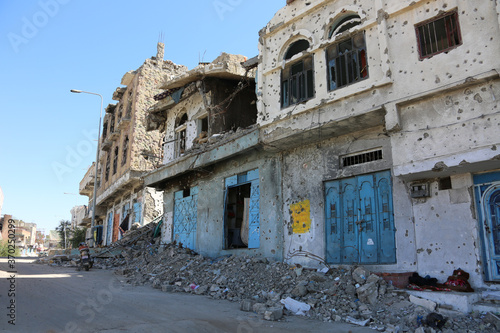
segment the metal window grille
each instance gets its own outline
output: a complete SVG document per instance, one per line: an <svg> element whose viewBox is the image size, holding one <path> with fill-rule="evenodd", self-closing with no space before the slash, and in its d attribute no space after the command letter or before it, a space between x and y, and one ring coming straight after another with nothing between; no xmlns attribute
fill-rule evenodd
<svg viewBox="0 0 500 333"><path fill-rule="evenodd" d="M462 40L459 26L458 13L454 11L438 18L415 25L419 49L420 59L428 58L437 54L448 51L462 44Z"/></svg>
<svg viewBox="0 0 500 333"><path fill-rule="evenodd" d="M382 154L382 150L380 149L381 150L377 150L359 154L356 155L346 156L342 158L342 167L346 167L354 165L362 164L374 161L380 160L383 158Z"/></svg>

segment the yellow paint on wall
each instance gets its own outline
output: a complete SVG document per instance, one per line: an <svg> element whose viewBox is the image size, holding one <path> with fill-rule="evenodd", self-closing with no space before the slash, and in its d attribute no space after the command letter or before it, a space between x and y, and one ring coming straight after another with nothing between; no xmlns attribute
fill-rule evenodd
<svg viewBox="0 0 500 333"><path fill-rule="evenodd" d="M306 200L295 204L291 204L290 207L292 225L292 229L294 234L301 234L309 232L311 227L310 208L310 200Z"/></svg>

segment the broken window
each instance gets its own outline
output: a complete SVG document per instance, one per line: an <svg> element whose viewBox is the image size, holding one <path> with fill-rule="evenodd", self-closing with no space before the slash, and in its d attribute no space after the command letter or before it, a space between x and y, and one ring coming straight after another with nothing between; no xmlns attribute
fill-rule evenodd
<svg viewBox="0 0 500 333"><path fill-rule="evenodd" d="M102 135L102 139L103 141L106 137L107 136L108 122L106 122L108 121L104 122Z"/></svg>
<svg viewBox="0 0 500 333"><path fill-rule="evenodd" d="M105 177L105 178L106 183L109 179L110 167L110 154L108 151L106 160Z"/></svg>
<svg viewBox="0 0 500 333"><path fill-rule="evenodd" d="M359 25L361 23L361 19L359 15L351 13L344 16L331 25L329 32L328 38L331 38L333 36L338 35L350 29L355 26Z"/></svg>
<svg viewBox="0 0 500 333"><path fill-rule="evenodd" d="M129 140L128 136L126 136L123 143L122 152L122 165L125 165L127 158L128 148Z"/></svg>
<svg viewBox="0 0 500 333"><path fill-rule="evenodd" d="M115 117L113 113L111 116L110 123L109 132L110 134L114 133Z"/></svg>
<svg viewBox="0 0 500 333"><path fill-rule="evenodd" d="M187 120L188 118L186 113L183 114L183 115L176 120L175 137L175 143L176 141L175 150L175 157L179 157L183 155L185 153L186 147L186 138Z"/></svg>
<svg viewBox="0 0 500 333"><path fill-rule="evenodd" d="M116 174L117 170L118 159L119 151L118 147L115 147L114 153L113 166L113 175Z"/></svg>
<svg viewBox="0 0 500 333"><path fill-rule="evenodd" d="M224 223L224 249L251 248L258 248L260 245L260 216L259 203L260 197L258 169L230 177L225 180L226 187L225 194Z"/></svg>
<svg viewBox="0 0 500 333"><path fill-rule="evenodd" d="M121 103L120 104L120 105L118 109L118 120L120 121L122 117L122 115L123 107Z"/></svg>
<svg viewBox="0 0 500 333"><path fill-rule="evenodd" d="M308 100L314 96L314 84L313 61L313 56L309 55L295 62L287 64L282 72L281 87L281 104L282 108ZM301 53L309 48L309 42L305 40L299 40L291 45L285 55L285 60L289 60L295 55Z"/></svg>
<svg viewBox="0 0 500 333"><path fill-rule="evenodd" d="M428 58L439 53L446 52L462 44L461 34L459 26L458 15L457 11L452 11L445 14L419 24L415 26L419 50L420 59Z"/></svg>
<svg viewBox="0 0 500 333"><path fill-rule="evenodd" d="M362 80L368 78L368 72L366 48L364 33L359 33L354 36L345 40L343 40L327 48L328 77L329 83L328 88L330 91Z"/></svg>

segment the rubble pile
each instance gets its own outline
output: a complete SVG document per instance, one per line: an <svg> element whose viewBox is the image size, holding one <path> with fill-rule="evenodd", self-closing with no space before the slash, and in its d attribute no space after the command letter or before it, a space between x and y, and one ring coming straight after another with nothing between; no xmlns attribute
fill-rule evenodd
<svg viewBox="0 0 500 333"><path fill-rule="evenodd" d="M290 265L265 258L245 256L226 256L214 259L208 258L182 247L182 244L154 244L152 236L155 225L129 232L119 243L122 247L120 252L117 244L113 246L115 254L105 258L98 255L95 259L94 268L115 269L115 273L123 276L126 282L133 285L149 285L167 292L185 292L238 302L242 311L250 311L258 313L266 320L279 320L285 315L305 315L311 318L326 321L341 321L369 327L382 332L433 332L441 328L443 332L479 332L496 331L495 323L484 319L488 314L478 314L465 315L448 310L448 316L437 321L435 316L440 315L410 299L405 291L396 288L364 267L343 266L334 268L326 267L321 270L306 269L298 265Z"/></svg>

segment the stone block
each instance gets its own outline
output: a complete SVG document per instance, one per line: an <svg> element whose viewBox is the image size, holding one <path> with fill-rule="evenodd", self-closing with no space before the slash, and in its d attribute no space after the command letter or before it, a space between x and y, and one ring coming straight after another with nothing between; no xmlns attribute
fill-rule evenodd
<svg viewBox="0 0 500 333"><path fill-rule="evenodd" d="M254 302L251 300L243 300L240 305L240 310L243 311L247 312L251 312L253 309Z"/></svg>
<svg viewBox="0 0 500 333"><path fill-rule="evenodd" d="M378 292L378 287L377 283L368 283L356 289L357 294L360 301L364 303L368 303L373 305L377 302Z"/></svg>
<svg viewBox="0 0 500 333"><path fill-rule="evenodd" d="M267 309L267 308L266 304L262 303L255 303L252 307L253 312L257 313L258 314L264 314Z"/></svg>
<svg viewBox="0 0 500 333"><path fill-rule="evenodd" d="M264 319L270 321L275 321L281 319L283 316L283 308L281 307L270 307L272 308L268 308L264 313Z"/></svg>
<svg viewBox="0 0 500 333"><path fill-rule="evenodd" d="M168 285L163 285L162 288L161 288L163 292L173 292L174 290L174 286L172 285L170 285L166 284Z"/></svg>
<svg viewBox="0 0 500 333"><path fill-rule="evenodd" d="M410 294L409 301L419 306L421 306L431 311L433 311L436 309L437 303L433 302L433 301L421 298L411 295Z"/></svg>

